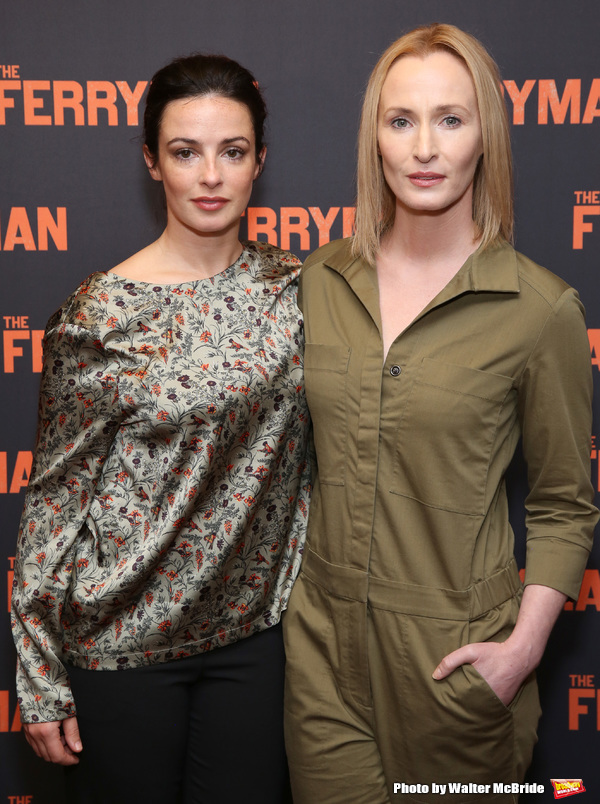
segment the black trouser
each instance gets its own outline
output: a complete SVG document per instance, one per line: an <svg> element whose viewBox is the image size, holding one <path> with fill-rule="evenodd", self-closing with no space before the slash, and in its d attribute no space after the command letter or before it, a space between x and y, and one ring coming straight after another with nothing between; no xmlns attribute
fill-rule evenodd
<svg viewBox="0 0 600 804"><path fill-rule="evenodd" d="M258 804L283 804L290 801L282 726L284 655L280 624L234 644L194 657L123 671L93 671L69 667L83 747L79 764L67 769L67 801L71 804Z"/></svg>

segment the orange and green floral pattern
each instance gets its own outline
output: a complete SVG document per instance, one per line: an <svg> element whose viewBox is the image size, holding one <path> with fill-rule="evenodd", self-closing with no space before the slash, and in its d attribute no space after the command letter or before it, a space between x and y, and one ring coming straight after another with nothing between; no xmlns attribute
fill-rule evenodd
<svg viewBox="0 0 600 804"><path fill-rule="evenodd" d="M13 629L19 653L18 692L23 722L57 720L75 711L63 662L83 668L113 670L178 659L231 643L276 624L285 606L300 563L310 491L307 460L309 422L304 392L302 319L297 304L298 260L265 243L246 243L241 257L224 272L211 278L175 285L154 285L103 272L91 275L52 317L46 331L37 446L20 529L13 594Z"/></svg>

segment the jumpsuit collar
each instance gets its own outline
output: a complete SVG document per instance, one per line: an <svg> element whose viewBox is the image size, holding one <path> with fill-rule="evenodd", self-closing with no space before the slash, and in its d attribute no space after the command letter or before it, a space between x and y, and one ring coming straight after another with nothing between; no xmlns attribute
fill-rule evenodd
<svg viewBox="0 0 600 804"><path fill-rule="evenodd" d="M520 292L520 287L516 252L507 242L498 246L476 251L467 259L453 278L421 312L415 319L414 323L434 309L445 303L466 293L495 292L512 294ZM380 312L377 280L374 268L362 258L351 256L349 240L345 247L336 251L325 259L324 265L343 276L368 311L374 321L380 328Z"/></svg>

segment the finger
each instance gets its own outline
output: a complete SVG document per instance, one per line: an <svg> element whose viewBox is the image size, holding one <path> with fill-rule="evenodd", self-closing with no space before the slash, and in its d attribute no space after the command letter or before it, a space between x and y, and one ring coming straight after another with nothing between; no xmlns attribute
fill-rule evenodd
<svg viewBox="0 0 600 804"><path fill-rule="evenodd" d="M73 752L80 752L82 749L82 744L79 731L77 719L76 717L70 717L63 721L63 731L67 746Z"/></svg>
<svg viewBox="0 0 600 804"><path fill-rule="evenodd" d="M67 721L59 721L59 729L53 734L51 743L47 743L48 752L50 757L50 761L63 766L67 766L77 764L79 760L67 742L65 731L65 725Z"/></svg>
<svg viewBox="0 0 600 804"><path fill-rule="evenodd" d="M37 756L46 761L50 761L46 751L43 743L38 744L38 741L35 735L31 733L28 729L29 724L23 724L23 729L27 741Z"/></svg>
<svg viewBox="0 0 600 804"><path fill-rule="evenodd" d="M43 742L48 757L48 761L62 765L65 758L65 750L62 743L61 734L60 722L54 722L51 724L44 724L54 728L42 731L41 730L40 737Z"/></svg>
<svg viewBox="0 0 600 804"><path fill-rule="evenodd" d="M26 730L26 737L37 755L46 761L62 765L68 765L77 764L78 760L69 747L64 747L62 739L62 728L61 721L52 721L52 722L33 724L28 724Z"/></svg>
<svg viewBox="0 0 600 804"><path fill-rule="evenodd" d="M55 764L58 764L62 766L69 766L74 765L79 763L79 759L77 755L72 752L68 746L64 746L64 750L62 755L59 759L55 760Z"/></svg>
<svg viewBox="0 0 600 804"><path fill-rule="evenodd" d="M25 724L24 729L27 740L37 755L44 760L48 762L53 762L53 744L55 740L60 744L60 727L58 722L44 722L46 723Z"/></svg>
<svg viewBox="0 0 600 804"><path fill-rule="evenodd" d="M67 766L79 763L78 758L69 747L70 746L64 744L62 734L61 734L47 746L49 761L62 766Z"/></svg>
<svg viewBox="0 0 600 804"><path fill-rule="evenodd" d="M478 654L475 644L469 644L458 649L445 656L433 672L432 677L437 680L444 679L460 666L467 663L472 663L477 660Z"/></svg>

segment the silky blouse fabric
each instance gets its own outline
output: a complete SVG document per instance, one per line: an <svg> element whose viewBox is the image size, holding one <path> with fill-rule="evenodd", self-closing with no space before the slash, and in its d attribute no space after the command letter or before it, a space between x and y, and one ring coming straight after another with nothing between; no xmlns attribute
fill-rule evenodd
<svg viewBox="0 0 600 804"><path fill-rule="evenodd" d="M63 661L82 668L114 670L188 656L233 642L278 622L299 567L309 492L307 459L308 417L303 385L302 322L296 300L299 263L292 255L263 243L247 243L240 258L224 272L208 279L176 285L155 285L104 273L92 274L50 320L46 332L37 447L20 530L13 594L13 627L19 653L18 692L23 722L60 719L74 712Z"/></svg>

